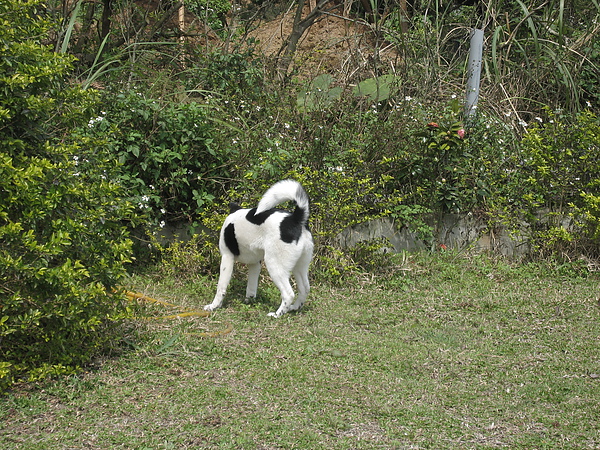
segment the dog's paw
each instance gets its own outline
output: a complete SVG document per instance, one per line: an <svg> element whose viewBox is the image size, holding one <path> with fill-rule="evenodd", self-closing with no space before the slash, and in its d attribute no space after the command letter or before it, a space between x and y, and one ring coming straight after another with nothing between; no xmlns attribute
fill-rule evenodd
<svg viewBox="0 0 600 450"><path fill-rule="evenodd" d="M212 305L213 304L208 304L203 307L204 310L209 311L213 311L217 308Z"/></svg>
<svg viewBox="0 0 600 450"><path fill-rule="evenodd" d="M267 314L269 317L273 317L278 318L282 315L281 314L277 312L272 312Z"/></svg>

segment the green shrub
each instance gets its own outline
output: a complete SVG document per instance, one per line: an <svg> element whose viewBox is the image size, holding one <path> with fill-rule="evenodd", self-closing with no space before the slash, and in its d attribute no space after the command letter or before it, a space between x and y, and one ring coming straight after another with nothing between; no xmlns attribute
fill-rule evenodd
<svg viewBox="0 0 600 450"><path fill-rule="evenodd" d="M575 207L574 215L577 217L581 225L587 233L586 234L596 247L600 242L600 195L588 192L581 192L582 202L581 206ZM597 190L600 183L600 179L596 181L594 188Z"/></svg>
<svg viewBox="0 0 600 450"><path fill-rule="evenodd" d="M142 92L131 91L115 94L106 94L103 99L104 108L96 118L91 119L84 133L97 139L105 140L109 151L122 165L121 183L128 189L130 200L137 205L138 211L148 217L153 226L165 221L187 220L200 213L213 201L220 180L228 177L228 163L235 155L226 155L213 145L214 124L210 119L210 105L193 101L181 103L146 97Z"/></svg>
<svg viewBox="0 0 600 450"><path fill-rule="evenodd" d="M69 128L84 119L95 101L95 94L66 86L63 81L70 71L70 58L56 54L40 43L47 30L47 24L40 19L44 10L42 2L1 1L0 6L0 42L4 43L0 64L0 390L20 379L36 380L47 376L73 372L112 342L116 323L128 313L121 296L113 291L125 273L125 264L129 262L131 243L122 221L130 219L131 206L123 198L121 188L115 182L116 166L91 140L74 136Z"/></svg>
<svg viewBox="0 0 600 450"><path fill-rule="evenodd" d="M498 206L500 200L504 201L503 210L509 220L524 219L533 224L535 248L542 254L559 253L588 252L597 253L592 244L598 237L597 219L600 214L596 200L600 177L600 163L597 156L600 151L600 119L590 111L583 111L572 117L546 110L546 116L537 118L524 135L518 152L511 154L512 163L508 165L504 184L499 179L496 185L505 195L496 199Z"/></svg>
<svg viewBox="0 0 600 450"><path fill-rule="evenodd" d="M441 116L439 121L431 121L420 131L416 133L416 137L421 139L423 152L419 155L419 160L412 164L412 176L419 176L424 183L424 191L430 191L435 203L430 206L445 212L458 212L465 208L460 199L464 194L461 190L461 181L470 161L473 157L467 150L464 142L465 132L464 126L458 118L458 102L456 101L451 111L446 117Z"/></svg>
<svg viewBox="0 0 600 450"><path fill-rule="evenodd" d="M461 107L457 98L452 98L448 104L442 108L426 107L415 101L405 102L413 108L402 113L411 117L403 136L398 136L398 141L405 141L409 144L397 145L397 149L384 163L388 173L394 178L396 189L403 194L405 207L420 208L424 214L428 212L445 213L450 212L455 213L464 212L480 206L484 203L489 195L489 186L490 168L483 163L486 159L485 148L478 143L479 137L476 124L471 123L469 129L463 124Z"/></svg>
<svg viewBox="0 0 600 450"><path fill-rule="evenodd" d="M551 111L547 111L547 117L537 119L535 124L527 130L522 142L522 152L528 174L524 188L531 193L532 197L528 203L531 208L545 207L558 212L563 212L571 205L580 206L582 202L580 194L594 188L600 177L600 161L597 156L600 149L600 120L592 113L586 110L573 117L564 117Z"/></svg>

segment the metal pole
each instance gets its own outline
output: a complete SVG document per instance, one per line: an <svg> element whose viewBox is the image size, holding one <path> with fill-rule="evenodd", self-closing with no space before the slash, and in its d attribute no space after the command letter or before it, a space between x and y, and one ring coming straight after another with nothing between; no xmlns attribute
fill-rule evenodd
<svg viewBox="0 0 600 450"><path fill-rule="evenodd" d="M484 31L480 29L473 29L473 30L470 42L470 50L468 66L468 74L466 98L465 109L465 115L467 119L471 117L475 114L479 95L483 48L484 36Z"/></svg>

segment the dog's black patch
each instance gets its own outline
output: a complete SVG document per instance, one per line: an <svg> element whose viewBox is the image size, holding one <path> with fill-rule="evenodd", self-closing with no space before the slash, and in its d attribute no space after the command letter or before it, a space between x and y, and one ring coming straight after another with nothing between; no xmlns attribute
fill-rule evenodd
<svg viewBox="0 0 600 450"><path fill-rule="evenodd" d="M302 225L294 221L292 215L291 215L284 218L280 224L280 236L282 241L287 243L291 243L296 241L300 238L302 231Z"/></svg>
<svg viewBox="0 0 600 450"><path fill-rule="evenodd" d="M258 225L262 225L267 219L271 215L277 211L277 209L270 209L262 212L256 215L256 208L252 208L246 215L246 219L251 223Z"/></svg>
<svg viewBox="0 0 600 450"><path fill-rule="evenodd" d="M267 219L271 215L276 212L284 212L287 214L280 223L280 237L283 242L290 243L298 241L302 233L304 215L304 211L302 208L296 207L293 213L278 209L270 209L257 214L256 213L256 208L251 209L246 215L246 219L250 222L256 225L262 225Z"/></svg>
<svg viewBox="0 0 600 450"><path fill-rule="evenodd" d="M224 230L224 239L225 243L228 248L235 256L239 256L240 254L239 246L235 234L234 224L230 223Z"/></svg>
<svg viewBox="0 0 600 450"><path fill-rule="evenodd" d="M304 210L297 206L292 214L287 215L280 224L280 236L282 241L288 243L297 242L299 239L302 233L304 214Z"/></svg>
<svg viewBox="0 0 600 450"><path fill-rule="evenodd" d="M241 209L241 206L234 202L230 202L229 205L230 213L233 213Z"/></svg>

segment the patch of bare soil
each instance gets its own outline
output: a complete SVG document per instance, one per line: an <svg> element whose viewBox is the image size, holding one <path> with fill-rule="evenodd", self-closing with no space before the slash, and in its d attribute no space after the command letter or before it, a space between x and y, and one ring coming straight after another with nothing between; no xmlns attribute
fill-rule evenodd
<svg viewBox="0 0 600 450"><path fill-rule="evenodd" d="M366 75L371 76L370 71L374 61L388 61L391 65L396 55L391 46L379 48L375 42L376 38L370 26L361 21L335 14L323 14L304 34L299 43L294 60L294 67L301 75L314 75L324 73L330 73L340 80L349 81ZM273 20L261 24L250 36L258 40L260 49L267 57L276 57L292 31L294 16L296 12L295 8L283 13ZM303 18L310 12L307 6L303 13Z"/></svg>

